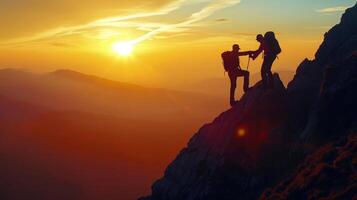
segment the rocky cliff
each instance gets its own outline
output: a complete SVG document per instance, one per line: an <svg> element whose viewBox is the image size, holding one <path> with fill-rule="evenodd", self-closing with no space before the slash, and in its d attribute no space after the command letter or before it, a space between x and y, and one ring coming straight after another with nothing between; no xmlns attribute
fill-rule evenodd
<svg viewBox="0 0 357 200"><path fill-rule="evenodd" d="M324 146L314 153L308 156L305 160L296 170L291 176L273 188L267 190L261 195L260 200L280 200L287 199L292 200L311 199L337 199L342 200L355 199L357 195L357 135L354 134L346 138L343 138L338 141Z"/></svg>
<svg viewBox="0 0 357 200"><path fill-rule="evenodd" d="M203 126L193 137L188 144L168 167L163 177L154 183L151 196L141 199L150 200L211 200L258 199L266 188L272 188L264 193L261 198L274 199L279 194L282 200L289 196L289 192L293 192L294 178L298 177L308 165L303 163L297 172L296 166L302 163L310 162L309 158L304 162L305 158L326 144L334 140L349 137L357 126L357 59L356 55L357 45L357 5L346 11L339 24L326 33L324 41L317 52L315 60L304 60L297 69L294 79L289 83L288 88L284 88L277 74L274 75L275 83L274 89L264 91L258 83L242 97L238 104L218 117L211 123ZM330 159L330 164L341 155L344 151L334 151L336 156ZM310 184L306 190L314 192L318 184ZM319 177L312 175L303 180L301 184ZM279 183L288 186L281 189L273 187ZM286 177L296 174L287 182L281 183ZM326 161L315 156L315 160L320 163ZM355 155L356 151L354 146L349 152ZM322 174L333 179L334 174ZM351 196L355 195L356 191L352 188ZM356 181L355 175L349 181ZM351 185L347 180L344 185ZM336 169L341 165L334 165Z"/></svg>

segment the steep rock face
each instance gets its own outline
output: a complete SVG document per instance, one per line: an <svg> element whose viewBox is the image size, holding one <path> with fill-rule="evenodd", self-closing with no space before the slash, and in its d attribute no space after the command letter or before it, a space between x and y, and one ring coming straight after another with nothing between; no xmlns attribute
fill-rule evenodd
<svg viewBox="0 0 357 200"><path fill-rule="evenodd" d="M261 200L281 200L286 199L295 200L306 199L310 200L315 199L352 199L357 198L357 134L354 134L349 137L333 143L326 145L313 154L307 157L307 158L289 178L282 182L277 186L271 189L266 190L260 197Z"/></svg>
<svg viewBox="0 0 357 200"><path fill-rule="evenodd" d="M240 102L233 108L222 114L211 123L204 126L199 131L190 141L187 148L183 149L175 160L170 165L165 172L165 176L154 184L151 199L159 200L164 199L176 200L188 199L186 200L233 199L244 196L248 199L257 197L256 189L261 190L267 186L275 176L271 169L277 159L271 154L267 154L265 149L270 149L277 145L278 141L269 139L274 135L270 135L276 127L280 126L285 115L287 102L285 89L277 74L275 76L275 86L274 90L262 90L259 83L250 91L244 95ZM269 164L265 161L270 160Z"/></svg>
<svg viewBox="0 0 357 200"><path fill-rule="evenodd" d="M149 200L210 200L257 199L265 188L270 187L284 178L302 162L305 156L317 149L334 138L345 137L351 129L357 127L357 85L356 44L357 5L346 11L340 23L333 28L325 35L325 39L316 54L316 60L304 60L297 69L295 77L289 84L287 90L282 86L277 76L275 75L276 86L274 90L263 91L259 87L259 82L252 90L245 94L237 105L221 115L210 124L204 126L191 140L187 148L183 149L178 156L167 169L164 176L153 185L151 196L144 199Z"/></svg>
<svg viewBox="0 0 357 200"><path fill-rule="evenodd" d="M295 135L295 139L299 137L299 133L303 130L308 122L310 110L312 109L314 103L318 97L319 91L323 76L323 70L322 66L318 64L314 61L310 61L306 59L298 66L294 79L288 84L287 92L290 104L289 105L289 119L287 125L286 130L293 138Z"/></svg>
<svg viewBox="0 0 357 200"><path fill-rule="evenodd" d="M334 107L338 106L344 103L338 92L327 88L338 88L345 87L346 92L348 87L352 87L354 76L354 68L355 64L354 59L357 48L357 18L357 4L354 7L347 9L341 19L342 21L325 34L324 42L320 46L317 52L314 60L310 61L306 59L300 65L297 69L295 77L288 85L287 91L289 98L290 105L289 116L289 122L286 126L286 131L290 134L296 136L296 139L311 140L312 138L319 139L311 134L320 134L320 128L325 129L318 124L318 119L322 104L325 104L327 91L329 96L333 96L340 101L336 101ZM354 95L349 92L348 96L354 99ZM340 84L345 81L348 82L349 86L345 84Z"/></svg>
<svg viewBox="0 0 357 200"><path fill-rule="evenodd" d="M357 43L357 28L356 24L357 16L357 7L356 5L346 10L341 19L341 22L335 26L329 31L325 35L324 41L320 47L316 54L316 61L321 64L324 65L338 61L344 60L349 57L356 49Z"/></svg>
<svg viewBox="0 0 357 200"><path fill-rule="evenodd" d="M303 139L311 142L319 144L335 137L339 137L349 133L349 130L357 126L357 95L356 91L357 87L357 56L352 56L341 62L328 66L324 71L324 77L316 103L310 113L308 122L304 130L300 134Z"/></svg>

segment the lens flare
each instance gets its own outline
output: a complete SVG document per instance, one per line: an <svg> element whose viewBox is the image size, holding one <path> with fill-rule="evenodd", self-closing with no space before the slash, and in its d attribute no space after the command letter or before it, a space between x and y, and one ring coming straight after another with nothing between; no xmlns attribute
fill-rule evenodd
<svg viewBox="0 0 357 200"><path fill-rule="evenodd" d="M246 134L246 130L242 128L241 128L237 130L237 136L240 137L244 137Z"/></svg>

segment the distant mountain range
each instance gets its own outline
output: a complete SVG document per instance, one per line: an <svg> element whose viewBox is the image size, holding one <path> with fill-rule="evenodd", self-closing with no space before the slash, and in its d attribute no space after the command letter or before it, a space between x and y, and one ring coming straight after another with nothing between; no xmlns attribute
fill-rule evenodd
<svg viewBox="0 0 357 200"><path fill-rule="evenodd" d="M67 70L60 70L46 74L34 74L11 69L0 70L0 95L13 99L58 110L78 110L88 112L112 115L126 118L139 119L149 119L161 120L185 118L199 118L206 115L196 115L203 112L208 116L212 116L227 105L224 103L223 98L190 92L185 92L162 89L156 89L143 87L136 85L109 80L93 76L82 74L78 72Z"/></svg>
<svg viewBox="0 0 357 200"><path fill-rule="evenodd" d="M189 137L189 133L195 130L199 124L209 119L225 106L226 102L221 98L190 92L185 92L162 89L148 88L136 85L109 80L69 70L60 70L45 74L35 74L13 69L0 70L0 159L2 163L0 167L0 189L1 199L7 200L18 199L73 199L78 200L117 199L130 200L149 191L149 183L159 176L169 160L184 144Z"/></svg>

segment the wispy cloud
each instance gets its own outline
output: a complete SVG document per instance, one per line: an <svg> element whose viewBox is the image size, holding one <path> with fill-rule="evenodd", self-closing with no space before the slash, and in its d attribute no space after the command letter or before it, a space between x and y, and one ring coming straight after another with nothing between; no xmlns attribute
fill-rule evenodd
<svg viewBox="0 0 357 200"><path fill-rule="evenodd" d="M321 13L332 13L345 11L348 7L346 6L337 6L335 7L330 7L316 10L316 12Z"/></svg>
<svg viewBox="0 0 357 200"><path fill-rule="evenodd" d="M180 28L188 26L200 21L210 16L217 11L230 6L240 3L240 0L217 0L212 2L197 12L194 13L188 18L186 20L179 23L163 26L144 35L132 41L134 43L138 43L146 40L152 37L161 33L169 31L172 29Z"/></svg>
<svg viewBox="0 0 357 200"><path fill-rule="evenodd" d="M156 11L134 14L126 16L115 16L96 20L86 24L82 24L74 26L60 27L43 32L27 37L17 38L8 42L9 44L20 43L39 41L48 39L56 37L66 36L80 33L84 31L100 27L116 27L124 25L125 21L135 19L149 17L164 15L176 10L180 8L187 0L177 0ZM130 25L127 22L126 25Z"/></svg>
<svg viewBox="0 0 357 200"><path fill-rule="evenodd" d="M197 26L201 26L204 24L199 22L207 18L216 12L220 10L240 3L240 0L201 0L197 3L205 3L198 11L190 14L189 17L181 19L182 22L164 23L159 19L155 22L147 22L148 17L162 16L170 14L174 11L182 9L183 7L194 3L192 0L177 0L157 11L142 13L126 16L117 16L100 19L94 21L86 24L81 24L76 26L60 27L43 32L29 37L17 38L9 42L9 44L21 44L31 42L40 42L54 40L58 38L76 35L85 35L91 37L95 37L99 39L103 39L106 37L110 37L120 33L117 29L129 28L133 28L147 33L131 40L132 43L139 43L154 37L155 38L163 38L167 37L162 33L168 33L183 34L190 29ZM93 32L99 33L96 36ZM145 21L140 21L140 19L145 19Z"/></svg>

